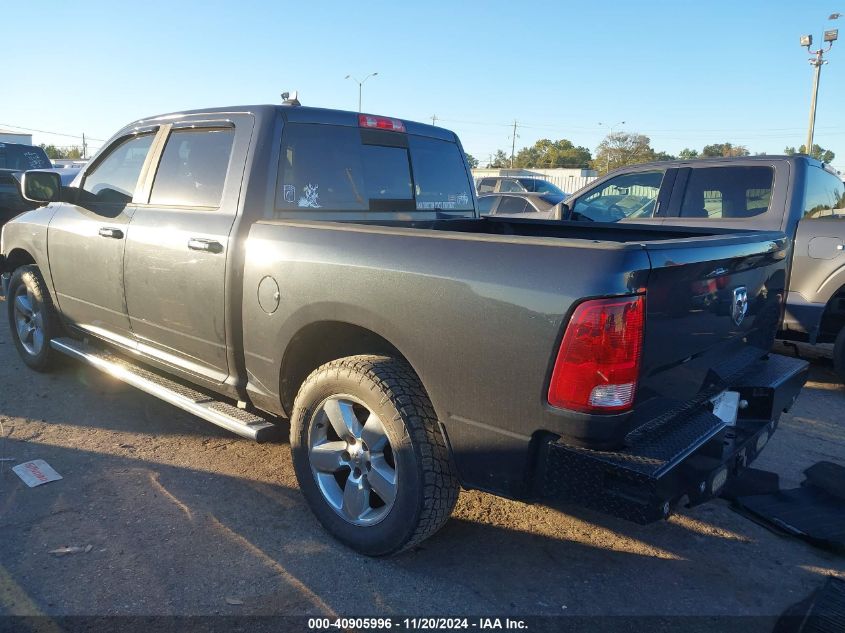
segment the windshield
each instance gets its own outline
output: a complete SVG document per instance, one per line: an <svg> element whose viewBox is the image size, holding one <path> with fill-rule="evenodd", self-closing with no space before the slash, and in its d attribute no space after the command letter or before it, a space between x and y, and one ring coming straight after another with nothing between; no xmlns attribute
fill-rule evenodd
<svg viewBox="0 0 845 633"><path fill-rule="evenodd" d="M284 130L276 196L276 216L292 210L317 209L328 211L366 211L399 212L428 211L461 212L463 216L472 215L474 208L471 182L457 143L432 138L393 132L331 125L288 123Z"/></svg>
<svg viewBox="0 0 845 633"><path fill-rule="evenodd" d="M52 167L51 162L42 148L33 146L16 144L0 143L0 168L5 169L11 169L23 171L33 169L48 169Z"/></svg>
<svg viewBox="0 0 845 633"><path fill-rule="evenodd" d="M527 178L525 179L520 179L519 181L527 191L531 192L547 194L554 194L563 197L567 196L563 191L553 184L545 180L532 178Z"/></svg>

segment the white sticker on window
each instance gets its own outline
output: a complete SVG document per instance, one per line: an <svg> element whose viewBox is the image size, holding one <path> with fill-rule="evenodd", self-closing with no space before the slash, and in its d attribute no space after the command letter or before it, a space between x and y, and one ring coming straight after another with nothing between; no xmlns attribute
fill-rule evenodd
<svg viewBox="0 0 845 633"><path fill-rule="evenodd" d="M465 206L469 204L469 196L467 192L463 192L458 194L456 198L457 204L461 206Z"/></svg>
<svg viewBox="0 0 845 633"><path fill-rule="evenodd" d="M318 185L313 185L309 183L303 189L303 196L298 199L298 207L315 208L320 208L320 204L318 202Z"/></svg>
<svg viewBox="0 0 845 633"><path fill-rule="evenodd" d="M287 203L294 204L296 201L295 185L284 184L283 189L284 201Z"/></svg>

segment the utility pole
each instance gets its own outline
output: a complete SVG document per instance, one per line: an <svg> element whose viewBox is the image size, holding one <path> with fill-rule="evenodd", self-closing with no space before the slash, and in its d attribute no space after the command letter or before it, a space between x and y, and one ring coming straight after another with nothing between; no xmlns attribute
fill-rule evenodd
<svg viewBox="0 0 845 633"><path fill-rule="evenodd" d="M364 79L360 81L356 78L350 75L346 75L345 79L351 79L357 83L359 88L358 109L359 114L362 110L362 88L364 83L370 78L378 75L377 71L366 76Z"/></svg>
<svg viewBox="0 0 845 633"><path fill-rule="evenodd" d="M436 125L437 117L436 115L432 115L432 124L433 126Z"/></svg>
<svg viewBox="0 0 845 633"><path fill-rule="evenodd" d="M87 151L87 144L85 136L85 134L83 131L82 138L82 160L86 159Z"/></svg>
<svg viewBox="0 0 845 633"><path fill-rule="evenodd" d="M805 35L801 36L800 41L801 46L806 48L813 56L809 60L810 65L814 68L807 138L805 149L806 154L812 156L813 152L813 144L816 113L818 92L820 77L821 67L828 62L824 58L824 54L831 50L834 41L838 40L838 29L833 29L824 31L823 40L828 45L813 51L811 50L813 39L812 35ZM828 20L834 20L840 17L840 13L834 13L829 16Z"/></svg>
<svg viewBox="0 0 845 633"><path fill-rule="evenodd" d="M517 120L514 120L513 126L512 143L512 150L510 160L510 168L514 167L515 143L518 137L517 132L517 124L518 126Z"/></svg>

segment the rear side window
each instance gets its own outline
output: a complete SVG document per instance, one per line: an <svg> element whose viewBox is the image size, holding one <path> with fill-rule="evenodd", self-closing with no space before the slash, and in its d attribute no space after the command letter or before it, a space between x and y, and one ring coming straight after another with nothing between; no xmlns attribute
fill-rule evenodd
<svg viewBox="0 0 845 633"><path fill-rule="evenodd" d="M300 209L321 209L329 211L405 211L442 209L473 210L471 187L458 146L454 143L410 135L331 125L288 123L283 134L275 208L281 211Z"/></svg>
<svg viewBox="0 0 845 633"><path fill-rule="evenodd" d="M517 196L508 196L503 197L497 209L496 214L519 214L524 212L527 210L533 210L525 199Z"/></svg>
<svg viewBox="0 0 845 633"><path fill-rule="evenodd" d="M770 206L774 172L771 167L761 166L712 167L691 169L680 210L680 217L708 219L730 219L751 217L765 213Z"/></svg>
<svg viewBox="0 0 845 633"><path fill-rule="evenodd" d="M808 166L804 197L803 210L803 219L834 218L845 218L845 184L836 176L816 166Z"/></svg>
<svg viewBox="0 0 845 633"><path fill-rule="evenodd" d="M478 186L478 193L490 193L494 192L496 183L495 179L491 178L486 178L479 181Z"/></svg>
<svg viewBox="0 0 845 633"><path fill-rule="evenodd" d="M129 137L118 143L98 165L90 172L86 174L82 189L88 194L82 197L88 201L93 202L126 204L131 201L145 160L155 135L151 134Z"/></svg>
<svg viewBox="0 0 845 633"><path fill-rule="evenodd" d="M159 205L218 207L220 203L234 137L234 129L179 129L172 131L166 143L156 174L150 197L150 204Z"/></svg>

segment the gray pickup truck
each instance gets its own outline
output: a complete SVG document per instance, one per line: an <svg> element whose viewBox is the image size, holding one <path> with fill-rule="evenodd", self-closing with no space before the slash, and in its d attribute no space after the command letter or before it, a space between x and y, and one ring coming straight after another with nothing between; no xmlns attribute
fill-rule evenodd
<svg viewBox="0 0 845 633"><path fill-rule="evenodd" d="M265 441L289 419L292 457L301 490L319 521L338 539L369 556L397 553L433 534L449 517L461 486L527 500L578 502L642 523L665 518L677 504L698 504L712 497L758 455L806 380L806 362L768 354L783 303L788 241L782 233L624 225L596 226L480 217L468 166L456 135L441 128L385 117L290 105L234 107L177 113L136 121L118 132L67 188L52 173L33 171L23 174L23 194L43 205L17 217L2 229L3 283L14 344L30 368L47 371L62 354L84 361L134 386L243 436Z"/></svg>
<svg viewBox="0 0 845 633"><path fill-rule="evenodd" d="M845 183L831 168L806 155L704 159L651 163L616 170L568 198L563 213L564 219L598 222L620 221L683 227L722 227L742 229L783 231L789 238L786 305L778 337L787 341L798 341L815 345L831 345L835 368L845 382Z"/></svg>

